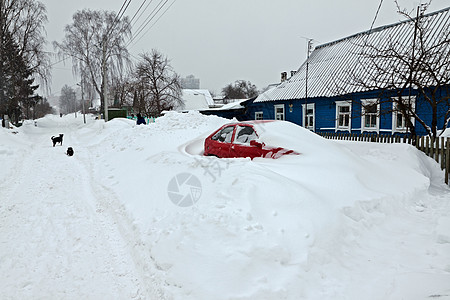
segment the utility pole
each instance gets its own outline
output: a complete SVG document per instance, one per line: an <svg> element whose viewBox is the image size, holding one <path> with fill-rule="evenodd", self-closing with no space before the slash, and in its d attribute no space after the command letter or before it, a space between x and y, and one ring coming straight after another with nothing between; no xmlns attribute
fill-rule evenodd
<svg viewBox="0 0 450 300"><path fill-rule="evenodd" d="M304 122L307 129L309 126L308 121L309 123L308 116L308 85L309 65L309 59L311 52L313 39L308 39L307 46L307 55L306 68L305 87L305 109Z"/></svg>
<svg viewBox="0 0 450 300"><path fill-rule="evenodd" d="M83 78L79 84L77 83L78 87L79 85L81 89L81 97L82 105L83 117L84 124L86 124L85 109L84 91L83 88Z"/></svg>
<svg viewBox="0 0 450 300"><path fill-rule="evenodd" d="M105 122L107 122L109 118L108 117L108 98L107 73L106 75L107 69L106 46L106 34L103 38L102 44L102 69L103 77L102 75L103 84L104 110Z"/></svg>
<svg viewBox="0 0 450 300"><path fill-rule="evenodd" d="M415 58L416 40L417 36L418 24L420 16L421 6L418 6L417 9L416 15L416 19L414 23L414 31L412 45L411 61L409 79L408 78L409 83L408 96L408 102L405 109L404 108L405 113L406 113L404 117L406 118L410 118L410 114L411 114L410 110L412 109L411 92L413 88L413 74L415 70ZM405 119L406 125L406 130L409 131L409 121L408 123ZM401 99L402 105L404 105L404 101L402 100Z"/></svg>
<svg viewBox="0 0 450 300"><path fill-rule="evenodd" d="M4 87L5 83L5 77L3 63L4 62L0 63L0 119L4 120L6 119L4 115L2 114L6 114L6 100ZM0 54L3 48L4 34L5 19L7 17L3 15L4 9L4 0L0 0ZM4 125L7 126L9 125Z"/></svg>
<svg viewBox="0 0 450 300"><path fill-rule="evenodd" d="M73 92L73 98L74 108L75 118L77 118L77 112L76 114L77 110L77 105L76 103L77 99L75 91L74 91L71 89Z"/></svg>

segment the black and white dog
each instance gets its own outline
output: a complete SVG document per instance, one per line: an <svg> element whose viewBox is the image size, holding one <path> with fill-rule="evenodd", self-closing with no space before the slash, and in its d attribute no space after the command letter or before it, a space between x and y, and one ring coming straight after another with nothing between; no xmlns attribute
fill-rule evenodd
<svg viewBox="0 0 450 300"><path fill-rule="evenodd" d="M53 147L56 147L54 146L58 143L60 143L61 147L62 146L63 138L63 134L59 134L59 136L58 137L52 136L51 139L53 143Z"/></svg>
<svg viewBox="0 0 450 300"><path fill-rule="evenodd" d="M73 156L74 152L72 147L68 147L66 154L69 156Z"/></svg>

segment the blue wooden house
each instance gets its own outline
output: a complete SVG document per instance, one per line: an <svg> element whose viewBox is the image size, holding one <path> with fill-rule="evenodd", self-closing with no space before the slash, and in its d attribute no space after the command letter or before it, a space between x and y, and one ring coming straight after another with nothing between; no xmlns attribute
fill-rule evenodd
<svg viewBox="0 0 450 300"><path fill-rule="evenodd" d="M417 135L430 134L431 125L438 129L445 129L450 118L450 88L450 55L450 8L442 10L402 22L360 33L316 47L309 57L298 70L275 87L263 93L247 105L246 114L249 120L274 119L291 121L319 133L331 132L366 133L401 135L410 132L409 124L413 124ZM426 42L431 51L436 51L434 55L436 64L446 64L440 74L445 78L437 83L431 77L420 73L413 76L424 76L413 85L407 66L400 64L398 58L392 59L392 54L388 54L388 50L408 53L416 51L416 57L427 55L416 45L421 42ZM426 98L436 97L433 106ZM406 109L402 110L398 107L407 104Z"/></svg>

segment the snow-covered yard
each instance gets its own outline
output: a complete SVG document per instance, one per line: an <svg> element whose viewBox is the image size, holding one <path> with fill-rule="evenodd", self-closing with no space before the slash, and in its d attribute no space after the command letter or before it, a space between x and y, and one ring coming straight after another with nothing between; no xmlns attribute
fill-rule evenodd
<svg viewBox="0 0 450 300"><path fill-rule="evenodd" d="M0 129L0 298L5 299L371 299L450 299L450 190L443 182L443 174L436 163L409 145L330 141L304 130L300 136L292 137L292 145L301 155L270 159L222 159L201 156L202 138L229 120L192 113L185 114L171 113L146 126L137 126L130 120L116 119L106 123L89 117L86 126L80 117L51 115L13 130ZM50 136L64 134L63 146L52 147ZM193 205L175 205L186 195ZM65 153L68 146L74 147L75 155L69 158Z"/></svg>

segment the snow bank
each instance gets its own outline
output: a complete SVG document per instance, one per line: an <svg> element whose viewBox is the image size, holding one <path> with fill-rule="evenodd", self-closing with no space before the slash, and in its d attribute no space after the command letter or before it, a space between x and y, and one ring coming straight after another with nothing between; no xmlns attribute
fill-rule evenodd
<svg viewBox="0 0 450 300"><path fill-rule="evenodd" d="M332 281L322 285L317 273L328 268L339 257L332 253L351 251L353 238L365 234L355 224L371 223L372 214L378 218L394 214L405 206L416 205L410 201L429 187L432 165L417 158L423 156L408 145L372 146L362 145L356 149L351 145L326 140L295 125L291 125L289 131L279 132L276 123L267 124L260 138L269 138L274 144L299 151L301 155L283 157L277 160L259 159L219 159L197 155L203 146L203 139L214 130L230 121L196 113L180 114L170 113L148 126L139 126L114 120L106 125L102 134L110 137L101 144L93 144L90 150L98 159L95 169L99 169L98 175L104 184L113 190L131 213L142 234L142 238L155 260L174 298L193 299L270 299L307 297L321 299L328 297L327 290L336 284ZM180 173L193 174L201 182L201 197L193 207L180 207L173 204L168 196L169 182ZM342 287L342 293L347 293L350 287ZM332 271L346 267L338 264ZM334 280L339 281L340 276L336 272Z"/></svg>
<svg viewBox="0 0 450 300"><path fill-rule="evenodd" d="M87 168L91 181L100 186L105 195L124 206L133 231L127 233L135 251L144 251L136 263L146 266L146 276L160 279L161 288L166 298L185 299L415 299L450 294L450 265L449 190L442 182L442 173L436 163L409 145L329 141L295 125L282 132L277 131L277 122L266 126L261 137L275 144L301 152L299 156L284 156L277 160L258 158L221 159L201 156L203 138L230 120L192 112L184 114L169 113L146 126L137 126L131 120L115 119L107 123L91 120L87 126L77 125L68 130L64 121L50 116L38 121L39 127L25 126L20 133L54 127L56 121L65 132L65 137L75 150L75 158ZM173 195L191 195L192 206L182 207L174 204ZM0 130L0 138L7 137L15 149L21 147L15 136ZM0 155L6 156L6 150L0 147ZM183 178L192 180L190 185L184 183Z"/></svg>

